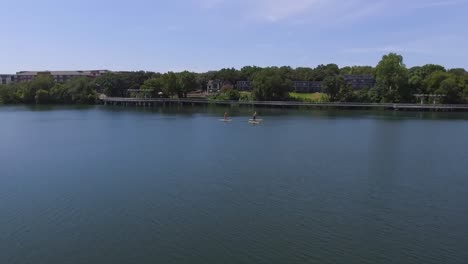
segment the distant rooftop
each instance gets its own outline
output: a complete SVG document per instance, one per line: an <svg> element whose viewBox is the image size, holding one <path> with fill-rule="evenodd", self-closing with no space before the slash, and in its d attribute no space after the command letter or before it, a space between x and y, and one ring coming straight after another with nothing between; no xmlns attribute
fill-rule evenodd
<svg viewBox="0 0 468 264"><path fill-rule="evenodd" d="M66 75L70 76L73 75L77 76L86 75L90 75L96 73L101 73L110 72L107 70L87 70L81 71L83 70L79 70L77 71L21 71L16 73L16 75L20 76L29 75L34 75L46 73L50 73L52 75Z"/></svg>

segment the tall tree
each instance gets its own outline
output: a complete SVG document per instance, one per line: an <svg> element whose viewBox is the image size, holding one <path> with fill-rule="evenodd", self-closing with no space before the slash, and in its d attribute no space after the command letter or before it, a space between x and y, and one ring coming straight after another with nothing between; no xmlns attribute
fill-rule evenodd
<svg viewBox="0 0 468 264"><path fill-rule="evenodd" d="M333 102L338 100L338 95L340 91L346 87L346 83L343 77L341 76L332 76L334 75L326 77L322 84L322 91L328 95L329 96L329 100Z"/></svg>
<svg viewBox="0 0 468 264"><path fill-rule="evenodd" d="M178 74L178 79L180 88L179 91L179 97L187 97L187 93L197 90L200 87L197 81L196 75L191 72L185 71Z"/></svg>
<svg viewBox="0 0 468 264"><path fill-rule="evenodd" d="M219 79L225 81L231 81L229 82L234 83L237 81L241 79L240 76L240 71L239 71L234 68L224 68L215 73L215 79Z"/></svg>
<svg viewBox="0 0 468 264"><path fill-rule="evenodd" d="M339 75L340 71L338 66L335 64L328 64L326 65L321 65L317 66L314 70L314 77L315 81L322 81L326 79L328 77Z"/></svg>
<svg viewBox="0 0 468 264"><path fill-rule="evenodd" d="M291 68L293 67L287 66L283 66L277 69L278 73L281 77L289 80L293 80L294 78L294 69Z"/></svg>
<svg viewBox="0 0 468 264"><path fill-rule="evenodd" d="M21 94L21 98L24 103L35 103L36 92L39 90L43 90L48 91L54 86L54 81L51 75L47 76L38 76L35 78L30 82L21 84L19 87L21 91L20 94Z"/></svg>
<svg viewBox="0 0 468 264"><path fill-rule="evenodd" d="M281 70L278 68L265 68L254 75L252 83L253 89L253 95L256 100L267 100L265 101L274 100L286 100L288 97L288 93L291 88L291 81L281 74Z"/></svg>
<svg viewBox="0 0 468 264"><path fill-rule="evenodd" d="M261 70L262 70L262 68L255 66L246 66L242 68L241 67L240 74L240 78L243 80L252 80L254 75Z"/></svg>
<svg viewBox="0 0 468 264"><path fill-rule="evenodd" d="M299 67L295 69L293 75L292 80L303 81L313 81L315 77L314 72L315 71L311 68L305 67Z"/></svg>
<svg viewBox="0 0 468 264"><path fill-rule="evenodd" d="M464 70L466 69L460 68L454 68L452 69L451 70L450 68L449 73L460 76L466 75L468 73Z"/></svg>
<svg viewBox="0 0 468 264"><path fill-rule="evenodd" d="M119 79L117 73L106 73L96 78L95 82L96 88L99 91L109 96L114 97L112 96L122 97L126 96L126 93L125 88L122 83Z"/></svg>
<svg viewBox="0 0 468 264"><path fill-rule="evenodd" d="M352 67L347 66L340 69L340 74L347 75L373 75L374 73L374 68L370 66L350 66Z"/></svg>
<svg viewBox="0 0 468 264"><path fill-rule="evenodd" d="M436 71L429 75L425 80L425 84L427 88L427 92L431 94L434 94L440 92L439 88L440 88L442 82L447 79L451 76L449 73L442 71Z"/></svg>
<svg viewBox="0 0 468 264"><path fill-rule="evenodd" d="M17 84L9 84L1 85L0 83L0 104L14 104L19 103L21 102L21 98L19 97L17 93L19 85Z"/></svg>
<svg viewBox="0 0 468 264"><path fill-rule="evenodd" d="M463 99L464 85L462 81L458 76L452 75L451 76L444 80L440 83L440 87L435 91L439 94L443 94L446 96L441 100L445 103L462 103Z"/></svg>
<svg viewBox="0 0 468 264"><path fill-rule="evenodd" d="M412 94L426 94L430 93L426 84L426 80L432 73L437 72L444 72L446 71L444 67L439 65L431 64L425 64L427 65L413 67L408 70L408 82L409 88Z"/></svg>
<svg viewBox="0 0 468 264"><path fill-rule="evenodd" d="M97 98L97 94L95 88L95 86L88 77L79 77L70 80L61 87L65 90L65 95L70 99L72 103L81 104L91 104L96 102Z"/></svg>
<svg viewBox="0 0 468 264"><path fill-rule="evenodd" d="M151 93L153 97L157 97L159 93L163 91L163 86L164 84L162 79L161 76L156 76L158 77L153 77L147 80L140 86L140 90L152 90L152 93Z"/></svg>
<svg viewBox="0 0 468 264"><path fill-rule="evenodd" d="M384 101L389 102L398 102L408 100L410 99L410 95L408 87L408 75L406 67L403 61L403 56L393 53L387 54L389 55L384 55L382 59L378 64L376 68L376 77L377 85L383 89L384 93Z"/></svg>
<svg viewBox="0 0 468 264"><path fill-rule="evenodd" d="M49 91L41 89L40 89L36 91L35 100L37 105L38 104L47 104L51 102L49 94Z"/></svg>
<svg viewBox="0 0 468 264"><path fill-rule="evenodd" d="M163 84L162 89L165 95L172 97L173 96L179 92L179 87L177 79L177 75L173 72L169 72L163 75L162 76L162 82Z"/></svg>

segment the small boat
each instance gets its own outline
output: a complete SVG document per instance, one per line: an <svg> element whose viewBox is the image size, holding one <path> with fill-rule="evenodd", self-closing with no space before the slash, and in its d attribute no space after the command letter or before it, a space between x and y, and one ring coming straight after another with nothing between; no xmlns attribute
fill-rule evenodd
<svg viewBox="0 0 468 264"><path fill-rule="evenodd" d="M262 121L264 120L262 119L254 119L256 120L252 119L249 119L249 121L263 122Z"/></svg>
<svg viewBox="0 0 468 264"><path fill-rule="evenodd" d="M248 123L256 125L254 124L259 124L262 122L259 121L249 120Z"/></svg>

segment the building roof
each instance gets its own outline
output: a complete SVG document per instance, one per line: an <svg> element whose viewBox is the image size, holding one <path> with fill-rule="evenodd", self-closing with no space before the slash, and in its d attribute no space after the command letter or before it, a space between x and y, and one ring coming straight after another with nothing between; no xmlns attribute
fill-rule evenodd
<svg viewBox="0 0 468 264"><path fill-rule="evenodd" d="M210 80L209 79L208 84L220 84L223 82L220 80Z"/></svg>
<svg viewBox="0 0 468 264"><path fill-rule="evenodd" d="M371 80L375 79L373 75L367 74L365 75L344 75L345 80L363 79L373 79Z"/></svg>
<svg viewBox="0 0 468 264"><path fill-rule="evenodd" d="M108 70L88 70L84 71L21 71L16 73L16 75L21 76L27 76L40 74L49 73L52 75L56 75L81 76L92 75L96 73L101 73L108 72Z"/></svg>

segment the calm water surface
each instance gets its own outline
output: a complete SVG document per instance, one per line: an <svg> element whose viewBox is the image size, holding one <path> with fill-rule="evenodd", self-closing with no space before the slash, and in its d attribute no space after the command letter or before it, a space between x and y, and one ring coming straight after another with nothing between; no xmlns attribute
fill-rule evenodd
<svg viewBox="0 0 468 264"><path fill-rule="evenodd" d="M233 123L218 122L225 108L158 109L150 111L105 107L79 108L52 107L48 108L0 107L0 263L204 263L354 263L358 264L423 263L468 264L468 113L440 113L276 110L256 109L265 122L257 127L247 124L248 110L233 110Z"/></svg>

